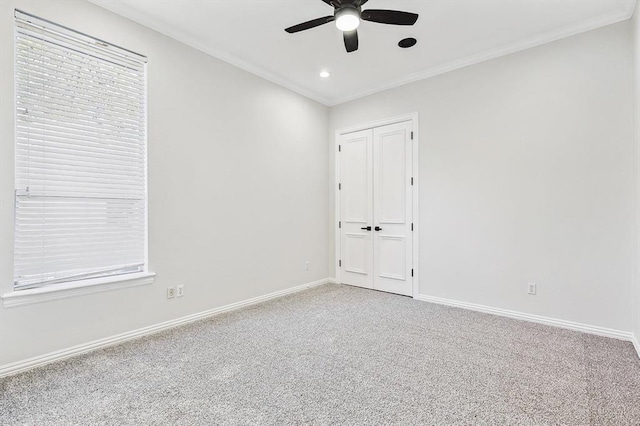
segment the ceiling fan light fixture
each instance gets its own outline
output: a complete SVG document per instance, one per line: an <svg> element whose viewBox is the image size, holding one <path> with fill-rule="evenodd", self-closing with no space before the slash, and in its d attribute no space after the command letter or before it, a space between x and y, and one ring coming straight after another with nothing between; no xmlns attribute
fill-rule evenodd
<svg viewBox="0 0 640 426"><path fill-rule="evenodd" d="M357 9L348 7L344 7L337 11L335 15L335 20L336 26L339 30L344 31L352 31L358 28L360 21L360 15Z"/></svg>
<svg viewBox="0 0 640 426"><path fill-rule="evenodd" d="M418 14L403 11L380 9L369 9L362 11L361 7L369 0L322 0L322 2L333 8L333 14L313 19L284 29L287 33L292 34L318 27L333 21L335 21L336 27L343 32L344 44L347 54L358 50L359 38L357 29L361 20L371 22L392 25L410 26L415 24L419 16Z"/></svg>

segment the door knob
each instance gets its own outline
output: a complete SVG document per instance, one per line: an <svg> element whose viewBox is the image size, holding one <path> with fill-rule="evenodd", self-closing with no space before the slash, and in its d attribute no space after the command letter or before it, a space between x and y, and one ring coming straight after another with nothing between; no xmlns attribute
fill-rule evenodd
<svg viewBox="0 0 640 426"><path fill-rule="evenodd" d="M383 229L378 226L375 226L375 231L379 231Z"/></svg>
<svg viewBox="0 0 640 426"><path fill-rule="evenodd" d="M366 226L368 227L363 227L360 229L370 231L372 230L372 227L370 226Z"/></svg>

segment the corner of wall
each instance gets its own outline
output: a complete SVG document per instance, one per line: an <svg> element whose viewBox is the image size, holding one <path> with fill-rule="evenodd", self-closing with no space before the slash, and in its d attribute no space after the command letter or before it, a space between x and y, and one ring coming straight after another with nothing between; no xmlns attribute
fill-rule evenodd
<svg viewBox="0 0 640 426"><path fill-rule="evenodd" d="M634 282L636 287L634 309L633 315L634 321L633 327L634 339L634 345L640 358L640 4L636 0L635 11L632 18L633 34L634 74L635 97L634 128L636 152L636 186L635 190L636 204L635 218L637 238L636 245L635 278Z"/></svg>

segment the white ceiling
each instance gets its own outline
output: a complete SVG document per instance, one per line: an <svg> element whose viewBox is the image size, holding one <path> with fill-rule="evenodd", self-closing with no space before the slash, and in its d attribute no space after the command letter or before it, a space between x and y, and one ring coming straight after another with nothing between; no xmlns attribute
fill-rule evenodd
<svg viewBox="0 0 640 426"><path fill-rule="evenodd" d="M340 31L331 23L295 34L286 34L284 28L315 18L333 14L332 8L320 0L89 0L97 4L253 73L328 105L334 105L369 94L606 25L628 19L632 16L636 0L370 0L362 9L395 9L417 13L421 16L413 27L387 25L363 22L359 29L360 49L346 54ZM400 49L396 44L404 37L416 37L419 43L411 49ZM318 73L324 69L331 71L331 78L321 79Z"/></svg>

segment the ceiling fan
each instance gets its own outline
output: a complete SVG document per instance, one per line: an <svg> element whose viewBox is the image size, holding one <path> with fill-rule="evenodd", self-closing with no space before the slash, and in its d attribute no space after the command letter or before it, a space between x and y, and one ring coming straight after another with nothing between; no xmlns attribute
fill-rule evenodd
<svg viewBox="0 0 640 426"><path fill-rule="evenodd" d="M368 0L320 0L334 8L334 14L305 22L285 29L286 33L294 33L313 28L330 22L335 21L337 28L343 31L343 36L346 49L347 52L352 52L358 49L358 38L357 29L361 20L379 23L397 25L413 25L417 21L419 14L393 10L370 9L362 11L361 8Z"/></svg>

